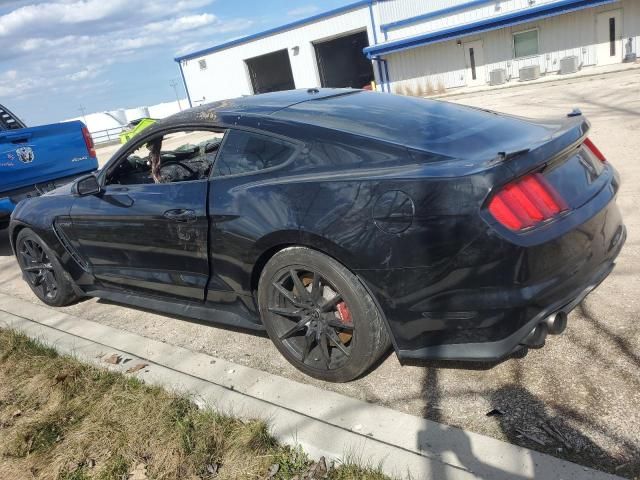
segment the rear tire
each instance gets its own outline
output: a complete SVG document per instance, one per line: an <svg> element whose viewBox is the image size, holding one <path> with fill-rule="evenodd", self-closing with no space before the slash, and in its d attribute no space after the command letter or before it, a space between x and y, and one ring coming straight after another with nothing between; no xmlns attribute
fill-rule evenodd
<svg viewBox="0 0 640 480"><path fill-rule="evenodd" d="M258 302L263 322L270 337L278 349L289 362L307 375L330 382L346 382L357 378L368 370L390 346L390 340L380 312L372 298L356 276L331 257L304 247L288 247L275 254L266 265L260 277L258 291Z"/></svg>
<svg viewBox="0 0 640 480"><path fill-rule="evenodd" d="M16 239L16 256L24 278L36 296L47 305L58 307L69 305L80 298L74 291L72 281L67 273L58 261L55 255L42 239L32 229L26 228L20 231Z"/></svg>

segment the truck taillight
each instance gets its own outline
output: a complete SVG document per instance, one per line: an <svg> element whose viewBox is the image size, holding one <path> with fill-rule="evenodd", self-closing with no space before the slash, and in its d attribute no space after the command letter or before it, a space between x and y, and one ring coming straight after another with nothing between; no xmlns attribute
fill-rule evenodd
<svg viewBox="0 0 640 480"><path fill-rule="evenodd" d="M489 211L499 223L512 230L521 230L533 227L554 217L568 209L567 204L549 182L539 173L534 173L517 180L501 188L491 199L488 205Z"/></svg>
<svg viewBox="0 0 640 480"><path fill-rule="evenodd" d="M603 154L595 145L589 138L586 138L584 142L584 146L586 146L600 161L604 163L607 161L605 156Z"/></svg>
<svg viewBox="0 0 640 480"><path fill-rule="evenodd" d="M91 135L87 128L88 127L83 127L82 130L83 137L86 145L87 151L90 157L96 158L97 156L93 140Z"/></svg>

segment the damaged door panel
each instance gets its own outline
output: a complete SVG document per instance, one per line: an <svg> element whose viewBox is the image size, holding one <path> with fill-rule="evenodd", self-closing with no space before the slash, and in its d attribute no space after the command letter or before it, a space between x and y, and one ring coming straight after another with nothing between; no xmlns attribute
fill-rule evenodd
<svg viewBox="0 0 640 480"><path fill-rule="evenodd" d="M207 181L198 182L120 186L112 185L106 187L102 195L78 198L71 209L72 232L79 251L102 286L151 293L162 293L190 299L203 300L209 273L207 249L208 237L208 224L206 212ZM177 204L181 210L190 212L188 216L175 214Z"/></svg>

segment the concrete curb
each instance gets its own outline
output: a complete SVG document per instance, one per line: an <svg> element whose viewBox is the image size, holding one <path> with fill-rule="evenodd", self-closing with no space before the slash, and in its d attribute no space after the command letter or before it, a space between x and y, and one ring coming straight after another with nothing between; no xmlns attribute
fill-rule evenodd
<svg viewBox="0 0 640 480"><path fill-rule="evenodd" d="M0 293L0 325L15 329L82 360L105 367L104 355L117 353L130 360L126 364L112 368L124 371L141 360L150 365L135 374L146 382L193 395L195 401L244 418L263 418L269 422L273 435L283 443L302 446L312 457L344 458L345 454L355 456L374 465L382 463L383 471L392 476L410 476L414 478L461 480L480 478L503 479L610 479L619 478L546 455L484 436L402 413L226 361L69 315Z"/></svg>

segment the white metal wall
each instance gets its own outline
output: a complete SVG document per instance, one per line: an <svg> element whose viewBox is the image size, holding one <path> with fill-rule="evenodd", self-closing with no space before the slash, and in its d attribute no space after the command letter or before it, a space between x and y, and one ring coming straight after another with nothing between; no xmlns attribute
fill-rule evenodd
<svg viewBox="0 0 640 480"><path fill-rule="evenodd" d="M370 18L368 7L366 7L346 12L292 29L254 40L200 57L183 61L182 66L192 102L195 106L201 103L247 95L253 93L248 71L244 60L283 49L287 49L289 56L294 80L296 88L318 87L320 83L313 42L338 37L355 31L367 29L369 33L369 43L373 44L372 34L369 28ZM200 70L199 62L203 58L207 63L207 70ZM296 55L292 49L297 46L299 48Z"/></svg>
<svg viewBox="0 0 640 480"><path fill-rule="evenodd" d="M390 29L387 32L387 40L394 40L432 32L494 17L516 11L531 8L529 0L497 0L488 2L459 11ZM386 10L388 17L381 13L381 25L395 21L410 18L414 16L437 11L446 8L467 3L470 0L440 0L428 3L428 8L424 8L421 13L411 15L405 14L403 17L401 12L407 12L413 10L423 3L413 0L396 0L388 2L382 2L378 4L380 9ZM558 0L536 0L535 6L551 3Z"/></svg>
<svg viewBox="0 0 640 480"><path fill-rule="evenodd" d="M318 87L320 83L313 42L337 37L367 28L370 46L374 44L369 8L365 6L304 25L183 62L184 75L194 105L205 102L251 94L252 89L245 59L287 48L296 88ZM596 47L595 17L597 13L617 9L623 9L623 35L634 38L636 53L640 54L640 0L622 0L609 5L587 9L542 20L459 39L463 42L482 40L485 64L479 66L488 80L490 71L500 68L506 69L511 78L518 78L519 68L538 63L543 74L558 71L560 59L576 54L584 66L597 64ZM392 91L403 93L430 93L467 85L464 49L453 40L387 55ZM498 15L517 9L529 7L529 0L495 0L476 7L389 30L389 40L410 36ZM379 0L373 4L374 21L376 25L378 43L385 41L380 25L466 3L468 0ZM522 59L513 59L513 33L538 27L540 54ZM199 59L206 59L208 69L200 71ZM374 73L379 83L378 67L374 62ZM536 0L536 5L558 0ZM297 55L291 48L298 46Z"/></svg>
<svg viewBox="0 0 640 480"><path fill-rule="evenodd" d="M489 80L489 71L503 67L512 78L518 78L520 67L538 64L542 73L558 72L561 58L574 55L578 57L583 66L596 65L596 38L595 21L597 13L618 9L623 10L623 34L625 38L634 37L636 52L640 54L640 0L624 0L617 3L582 10L520 25L462 38L462 43L482 39L485 63L477 68L484 69L485 77ZM430 88L434 90L459 87L467 85L464 49L453 40L391 54L386 57L388 61L393 91L403 93L411 90L424 92ZM533 28L539 29L539 55L513 59L513 33Z"/></svg>

